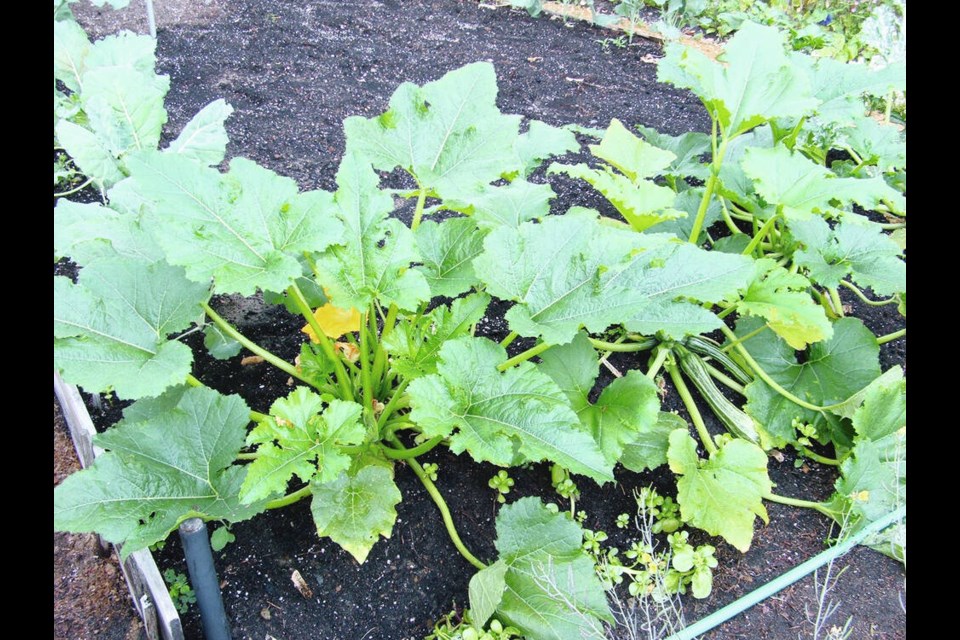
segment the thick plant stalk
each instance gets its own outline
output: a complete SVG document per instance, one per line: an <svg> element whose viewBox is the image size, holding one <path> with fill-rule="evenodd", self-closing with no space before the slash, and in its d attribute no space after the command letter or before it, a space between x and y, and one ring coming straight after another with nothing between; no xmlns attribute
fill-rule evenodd
<svg viewBox="0 0 960 640"><path fill-rule="evenodd" d="M353 400L353 392L351 380L347 373L341 360L337 355L332 344L321 328L302 292L296 283L292 283L288 289L288 293L316 335L324 354L334 365L336 379L344 400Z"/></svg>

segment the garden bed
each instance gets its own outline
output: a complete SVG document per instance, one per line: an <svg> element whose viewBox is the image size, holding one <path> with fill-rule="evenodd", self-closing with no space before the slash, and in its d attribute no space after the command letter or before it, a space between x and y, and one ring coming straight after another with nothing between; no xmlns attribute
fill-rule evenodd
<svg viewBox="0 0 960 640"><path fill-rule="evenodd" d="M496 65L500 109L558 125L570 122L603 129L613 117L673 134L709 130L709 119L695 96L655 82L658 45L638 40L626 49L601 50L604 32L584 24L529 18L523 13L480 6L475 2L273 2L215 2L193 22L161 26L158 37L159 72L171 75L168 130L177 132L202 105L222 97L237 110L226 123L231 140L226 157L244 156L297 181L301 189L331 189L344 144L341 120L350 115L374 116L385 110L388 97L402 80L421 84L469 62L488 59ZM317 538L307 501L233 526L236 540L216 555L226 607L237 638L421 638L454 603L464 607L472 567L454 550L434 506L410 470L399 465L395 479L403 497L391 539L378 541L363 566L330 540ZM770 525L759 526L748 554L696 531L691 538L718 546L713 596L705 601L685 600L685 615L690 622L739 597L821 551L831 528L827 518L805 510L769 503ZM904 574L897 562L861 547L839 562L850 566L832 595L843 604L834 618L839 625L852 614L854 637L905 638ZM440 464L438 484L467 547L483 559L495 557L493 521L499 506L486 482L498 469L437 448L421 460ZM707 635L711 638L790 638L809 629L804 607L815 604L808 578ZM620 470L614 487L580 479L580 505L589 515L584 526L609 532L613 546L625 548L629 535L614 526L617 515L635 511L631 489L654 484L663 492L672 492L673 476L664 471L636 474ZM266 364L242 366L238 356L224 363L207 357L195 338L195 376L220 392L240 392L254 410L266 411L273 399L288 393L287 376ZM290 362L300 350L302 322L281 309L221 296L211 304L247 336ZM829 498L837 474L813 461L795 469L793 453L785 451L782 460L769 459L770 476L779 494L813 500ZM578 181L554 175L554 213L576 204L615 214L603 197ZM510 471L517 482L507 501L530 495L561 502L551 487L547 464ZM871 308L843 298L877 336L903 326L894 306ZM476 333L500 341L507 333L502 307L493 305ZM881 369L905 362L904 339L881 346ZM609 361L620 371L646 367L646 355L614 354ZM175 535L159 555L159 564L184 569ZM313 591L313 598L302 597L290 579L297 569ZM195 611L183 617L187 637L201 637ZM663 410L685 410L672 391L663 401ZM510 346L511 356L533 344L520 339ZM613 378L602 368L600 388ZM98 18L77 11L81 22ZM396 175L393 187L410 186ZM411 202L398 215L411 215ZM94 420L110 420L94 411Z"/></svg>

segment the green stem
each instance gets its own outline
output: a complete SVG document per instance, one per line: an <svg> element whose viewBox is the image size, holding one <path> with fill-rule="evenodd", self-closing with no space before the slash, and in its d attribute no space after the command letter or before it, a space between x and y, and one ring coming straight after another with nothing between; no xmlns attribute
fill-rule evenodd
<svg viewBox="0 0 960 640"><path fill-rule="evenodd" d="M270 415L251 410L249 413L250 421L259 422L267 419ZM205 384L191 374L188 373L186 381L189 385L196 388L201 387L206 388Z"/></svg>
<svg viewBox="0 0 960 640"><path fill-rule="evenodd" d="M727 202L725 198L720 198L722 209L721 208L723 219L728 228L734 235L743 234L743 231L738 228L732 218L726 203Z"/></svg>
<svg viewBox="0 0 960 640"><path fill-rule="evenodd" d="M653 381L665 362L669 354L669 350L665 347L661 347L656 353L655 357L648 370L645 377Z"/></svg>
<svg viewBox="0 0 960 640"><path fill-rule="evenodd" d="M764 237L768 234L778 218L780 217L779 212L768 220L766 222L760 229L747 246L742 252L742 255L751 255Z"/></svg>
<svg viewBox="0 0 960 640"><path fill-rule="evenodd" d="M381 444L380 449L386 457L393 459L410 459L429 452L443 441L443 436L436 436L414 448L406 449L401 451Z"/></svg>
<svg viewBox="0 0 960 640"><path fill-rule="evenodd" d="M372 375L373 357L371 353L370 336L370 330L367 322L362 321L360 329L360 366L362 383L363 405L365 409L372 409L374 396L373 395ZM372 309L367 311L368 319Z"/></svg>
<svg viewBox="0 0 960 640"><path fill-rule="evenodd" d="M294 366L251 341L228 323L205 302L200 304L207 315L224 333L238 342L247 349L296 379L312 386L312 382L301 375Z"/></svg>
<svg viewBox="0 0 960 640"><path fill-rule="evenodd" d="M705 449L710 456L717 452L717 448L708 431L701 415L689 390L683 380L679 371L674 363L667 362L664 367L668 372L678 393L679 394L696 429L699 437Z"/></svg>
<svg viewBox="0 0 960 640"><path fill-rule="evenodd" d="M255 452L248 453L238 453L236 457L237 460L255 460L259 457L259 453Z"/></svg>
<svg viewBox="0 0 960 640"><path fill-rule="evenodd" d="M625 343L612 343L592 338L588 338L591 344L595 349L616 352L637 352L650 350L655 347L659 342L655 339L648 339L641 342Z"/></svg>
<svg viewBox="0 0 960 640"><path fill-rule="evenodd" d="M718 180L716 173L711 173L706 183L704 194L698 209L696 217L689 236L689 242L696 245L702 228L712 195Z"/></svg>
<svg viewBox="0 0 960 640"><path fill-rule="evenodd" d="M727 327L724 325L719 328L731 341L734 341L736 348L748 365L753 371L756 377L761 379L783 397L800 406L815 411L821 411L829 409L844 403L839 403L826 407L815 405L805 401L797 397L785 389L780 385L768 374L763 370L737 338L735 334Z"/></svg>
<svg viewBox="0 0 960 640"><path fill-rule="evenodd" d="M835 459L825 457L818 454L804 446L800 446L799 449L804 456L822 464L833 466L839 466L840 462Z"/></svg>
<svg viewBox="0 0 960 640"><path fill-rule="evenodd" d="M277 509L295 503L311 494L310 485L308 485L296 491L281 498L268 502L265 507L267 509Z"/></svg>
<svg viewBox="0 0 960 640"><path fill-rule="evenodd" d="M706 183L705 188L689 238L689 242L696 245L701 231L710 202L719 179L719 171L726 151L727 143L726 136L718 148L716 143L718 123L717 117L711 113L712 125L712 146L713 154L711 172Z"/></svg>
<svg viewBox="0 0 960 640"><path fill-rule="evenodd" d="M745 396L745 390L743 386L719 370L708 363L704 363L707 371L713 378L730 389L743 396Z"/></svg>
<svg viewBox="0 0 960 640"><path fill-rule="evenodd" d="M881 306L898 303L899 301L897 295L888 299L876 301L869 299L858 287L847 281L842 281L839 283L850 290L864 303L871 306Z"/></svg>
<svg viewBox="0 0 960 640"><path fill-rule="evenodd" d="M415 210L411 225L412 230L417 230L420 224L423 213L425 201L427 196L427 189L422 187L419 192Z"/></svg>
<svg viewBox="0 0 960 640"><path fill-rule="evenodd" d="M888 230L892 230L904 228L906 227L906 223L886 223L879 225L881 229Z"/></svg>
<svg viewBox="0 0 960 640"><path fill-rule="evenodd" d="M297 284L293 282L288 288L288 293L303 316L316 335L319 344L326 357L333 363L335 370L335 376L342 395L341 399L348 400L353 398L353 391L350 377L347 373L342 362L330 340L323 331L315 317L313 312L305 297Z"/></svg>
<svg viewBox="0 0 960 640"><path fill-rule="evenodd" d="M805 500L786 497L771 493L762 497L769 501L785 505L812 509L832 518L836 515L821 503L814 502Z"/></svg>
<svg viewBox="0 0 960 640"><path fill-rule="evenodd" d="M877 338L878 346L892 341L904 336L906 333L906 328L905 328Z"/></svg>
<svg viewBox="0 0 960 640"><path fill-rule="evenodd" d="M502 341L501 339L500 345L505 348L511 344L519 335L516 331L511 331Z"/></svg>
<svg viewBox="0 0 960 640"><path fill-rule="evenodd" d="M718 318L722 319L724 318L736 310L737 306L736 304L732 304L725 309L717 314Z"/></svg>
<svg viewBox="0 0 960 640"><path fill-rule="evenodd" d="M456 530L449 510L442 496L434 484L426 474L421 466L415 458L410 458L406 461L417 476L440 511L449 536L457 549L468 562L478 569L483 570L488 566L473 555L462 542ZM397 438L391 435L387 438L398 450L402 451L406 449Z"/></svg>
<svg viewBox="0 0 960 640"><path fill-rule="evenodd" d="M504 362L497 366L497 370L501 372L505 371L508 369L544 352L549 349L552 345L548 343L542 342Z"/></svg>
<svg viewBox="0 0 960 640"><path fill-rule="evenodd" d="M744 335L721 347L721 350L726 352L736 347L747 340L755 336L769 328L769 325L766 324Z"/></svg>
<svg viewBox="0 0 960 640"><path fill-rule="evenodd" d="M386 424L388 419L401 403L401 397L405 389L409 383L409 379L404 379L396 389L377 420L378 427L382 427Z"/></svg>
<svg viewBox="0 0 960 640"><path fill-rule="evenodd" d="M831 286L828 290L830 298L830 302L833 309L837 316L841 318L844 317L843 305L837 289Z"/></svg>
<svg viewBox="0 0 960 640"><path fill-rule="evenodd" d="M67 191L56 193L54 194L54 198L63 197L69 196L82 190L88 186L92 183L92 179L89 179L84 182L78 186L74 188Z"/></svg>

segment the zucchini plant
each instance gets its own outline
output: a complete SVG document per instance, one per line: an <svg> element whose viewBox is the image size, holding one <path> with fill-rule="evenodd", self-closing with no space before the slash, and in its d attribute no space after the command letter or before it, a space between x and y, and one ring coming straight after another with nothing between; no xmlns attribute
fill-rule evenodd
<svg viewBox="0 0 960 640"><path fill-rule="evenodd" d="M905 382L894 371L879 375L877 339L856 319L829 316L811 293L814 269L795 257L790 269L754 252L772 232L813 262L817 251L835 278L862 272L828 248L785 226L797 204L763 188L755 196L778 207L743 252L698 247L696 240L721 179L723 152L714 157L693 228L683 237L649 227L681 218L674 190L652 182L676 154L635 139L621 124L599 147L612 169L596 178L654 194L657 206L637 205L628 225L580 207L549 216L552 188L529 179L547 158L580 148L571 131L499 112L493 65L475 62L422 86L404 82L380 116L345 120L346 145L333 192L300 190L294 182L244 158L233 158L223 173L223 116L205 121L203 136L181 136L161 151L152 144L122 152L122 175L107 185L105 204L59 203L55 210L55 256L70 256L81 268L76 281L54 277L54 360L64 377L91 392L110 391L133 402L119 424L96 438L106 454L54 490L55 528L98 532L128 554L163 539L189 516L232 523L309 498L316 530L363 562L381 536L390 537L401 495L393 479L402 460L437 505L452 544L478 571L470 584L471 621L480 626L493 616L532 638L599 638L611 614L577 522L529 497L504 506L497 519L497 558L478 559L461 541L445 499L418 457L438 446L504 467L544 461L602 484L613 481L615 464L637 472L667 464L676 475L681 519L747 551L756 517L766 520L764 499L812 507L832 516L852 510L863 523L880 516L905 479L900 448L902 417L886 410L905 403ZM798 442L792 426L800 418L836 448L843 474L833 501L816 505L772 493L764 449ZM192 374L193 355L180 338L194 326L203 326L210 352L223 358L245 348L292 377L295 388L266 408L214 390ZM306 340L293 364L257 344L218 312L220 296L257 294L302 316ZM733 119L725 93L712 104L721 147L772 117L803 115L754 101ZM626 372L591 401L602 353L654 350L648 370ZM681 417L661 411L655 376L667 369L695 423L699 444ZM722 416L732 435L710 436L686 389L681 369ZM499 342L474 335L493 298L508 302L509 333ZM748 397L745 415L712 386L711 375ZM815 211L796 218L827 224L824 243L842 243L848 218L832 228ZM412 188L384 190L379 172L405 172ZM758 88L732 44L730 68L749 79L730 86ZM413 211L409 227L392 214L405 198ZM534 344L511 357L506 349L521 336ZM715 330L726 336L723 346L695 337ZM798 364L792 350L809 346L807 359ZM772 152L792 163L797 157L777 146ZM734 312L739 317L732 330L723 319Z"/></svg>

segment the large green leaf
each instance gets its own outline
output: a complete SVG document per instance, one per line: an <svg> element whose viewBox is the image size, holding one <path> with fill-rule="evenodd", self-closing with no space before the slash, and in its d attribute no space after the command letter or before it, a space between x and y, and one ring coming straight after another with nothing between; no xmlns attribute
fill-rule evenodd
<svg viewBox="0 0 960 640"><path fill-rule="evenodd" d="M637 125L636 128L645 140L654 146L673 153L675 158L663 171L664 175L671 176L678 180L687 177L692 177L704 180L709 176L709 166L701 161L701 157L711 152L710 138L707 134L699 132L688 132L678 136L672 136L659 132L653 128Z"/></svg>
<svg viewBox="0 0 960 640"><path fill-rule="evenodd" d="M763 332L744 341L743 346L772 379L795 396L814 405L827 406L845 401L880 375L878 360L879 350L875 336L857 319L847 317L834 322L833 336L829 340L811 345L804 362L798 363L794 349L772 332ZM795 417L819 427L823 424L824 416L820 413L803 408L784 397L758 378L746 386L745 393L748 401L745 408L770 434L784 442L796 441L792 422ZM761 326L762 321L752 318L744 318L737 322L737 335L745 335Z"/></svg>
<svg viewBox="0 0 960 640"><path fill-rule="evenodd" d="M323 483L311 482L312 499L311 508L318 535L329 537L347 551L360 563L364 562L373 546L381 536L389 538L397 516L395 507L402 499L401 493L394 482L392 465L371 461L359 461L349 470L341 472L335 480Z"/></svg>
<svg viewBox="0 0 960 640"><path fill-rule="evenodd" d="M457 199L449 199L445 202L446 206L472 216L480 230L488 231L501 226L516 228L523 222L541 218L549 213L550 201L556 196L549 184L533 184L521 179L517 179L505 186L486 186L475 193L464 193Z"/></svg>
<svg viewBox="0 0 960 640"><path fill-rule="evenodd" d="M59 143L67 152L80 170L99 185L104 186L109 186L123 179L125 175L118 165L116 159L112 153L105 145L105 141L89 130L72 122L62 119L55 127L56 138Z"/></svg>
<svg viewBox="0 0 960 640"><path fill-rule="evenodd" d="M825 287L837 287L842 279L848 276L859 285L870 288L878 295L890 295L906 291L906 264L900 257L903 251L878 225L854 217L846 218L832 229L820 218L792 222L789 227L792 235L804 248L794 252L794 261L801 267L807 269L811 280Z"/></svg>
<svg viewBox="0 0 960 640"><path fill-rule="evenodd" d="M670 433L678 429L687 429L687 422L677 414L660 411L653 427L639 434L638 438L632 443L625 446L621 462L627 469L638 473L656 468L666 463Z"/></svg>
<svg viewBox="0 0 960 640"><path fill-rule="evenodd" d="M341 163L337 176L338 189L334 197L336 216L346 229L341 238L315 260L318 280L338 307L365 310L376 298L385 306L396 303L400 309L413 310L420 302L431 299L429 286L422 272L409 267L420 258L413 233L398 220L389 218L393 205L391 197L377 188L379 179L368 162L354 155L347 155Z"/></svg>
<svg viewBox="0 0 960 640"><path fill-rule="evenodd" d="M632 182L637 182L642 179L655 177L660 174L676 160L676 155L672 152L657 147L632 134L619 120L614 118L605 132L600 144L589 147L593 155L611 165Z"/></svg>
<svg viewBox="0 0 960 640"><path fill-rule="evenodd" d="M382 344L392 358L391 367L408 380L427 374L436 373L440 349L447 341L470 334L470 328L482 319L491 300L490 296L484 293L476 293L453 301L449 306L441 305L422 317L418 323L398 323L391 332L383 337Z"/></svg>
<svg viewBox="0 0 960 640"><path fill-rule="evenodd" d="M719 327L721 322L714 314L693 301L716 303L747 284L753 267L752 260L745 256L704 251L687 242L670 242L650 252L644 265L637 261L625 275L633 296L639 296L644 302L641 310L629 316L624 325L627 329L645 334L661 333L672 338L680 338L686 335L709 332Z"/></svg>
<svg viewBox="0 0 960 640"><path fill-rule="evenodd" d="M88 117L91 128L116 157L129 152L156 148L167 117L163 102L169 87L169 78L125 66L94 68L83 74L84 86L80 101Z"/></svg>
<svg viewBox="0 0 960 640"><path fill-rule="evenodd" d="M158 395L168 387L183 382L190 371L192 356L190 349L182 343L167 340L168 335L186 328L201 315L200 304L209 298L208 286L187 281L181 268L172 267L161 262L149 264L125 258L98 260L83 268L76 285L63 277L54 277L54 363L66 379L94 392L113 388L120 398L135 398Z"/></svg>
<svg viewBox="0 0 960 640"><path fill-rule="evenodd" d="M605 638L603 622L613 622L602 586L597 578L592 561L582 548L583 529L564 514L550 512L537 498L527 497L505 506L500 511L496 519L498 561L471 579L471 607L486 613L502 579L503 589L496 612L498 618L520 630L524 637L534 640L598 640Z"/></svg>
<svg viewBox="0 0 960 640"><path fill-rule="evenodd" d="M672 208L677 194L670 188L658 185L648 180L633 182L626 176L618 174L607 168L602 170L592 169L587 164L565 165L554 163L549 168L547 173L564 173L572 177L583 179L599 191L616 209L636 231L644 231L662 222L686 216L684 212Z"/></svg>
<svg viewBox="0 0 960 640"><path fill-rule="evenodd" d="M506 588L505 576L508 569L506 564L499 560L481 570L472 577L469 583L469 598L471 619L475 624L484 625L495 612L502 600L503 594Z"/></svg>
<svg viewBox="0 0 960 640"><path fill-rule="evenodd" d="M893 125L884 125L867 116L860 116L853 127L845 131L845 136L847 144L860 155L862 160L867 164L875 163L881 171L888 172L900 168L905 169L907 164L905 136Z"/></svg>
<svg viewBox="0 0 960 640"><path fill-rule="evenodd" d="M655 428L660 404L656 384L638 371L628 371L624 377L618 378L604 388L595 404L590 403L588 398L599 374L597 355L584 332L580 332L575 339L566 345L554 347L543 354L538 369L549 376L567 396L583 427L599 445L608 463L613 466L620 460L625 448L641 441Z"/></svg>
<svg viewBox="0 0 960 640"><path fill-rule="evenodd" d="M428 221L422 223L415 234L423 265L415 269L424 275L433 296L455 297L480 284L475 275L471 261L482 252L484 234L478 230L475 220L468 218L452 218L439 223Z"/></svg>
<svg viewBox="0 0 960 640"><path fill-rule="evenodd" d="M304 483L314 479L321 484L335 479L350 467L351 457L339 448L344 445L356 445L362 443L365 435L365 428L360 420L362 407L356 403L333 399L325 410L320 396L305 387L298 387L293 393L274 402L268 418L262 421L247 436L246 444L257 444L257 457L250 465L240 493L243 503L251 503L285 491L289 480L295 475Z"/></svg>
<svg viewBox="0 0 960 640"><path fill-rule="evenodd" d="M570 165L552 164L547 173L565 173L572 177L584 179L604 195L624 217L636 231L643 231L661 222L684 216L683 212L672 209L676 194L672 189L657 185L650 180L665 170L677 158L672 152L657 148L633 134L618 119L613 119L605 132L600 144L590 146L591 153L610 165L602 170L592 169L587 164Z"/></svg>
<svg viewBox="0 0 960 640"><path fill-rule="evenodd" d="M228 136L224 126L225 119L233 113L233 108L222 99L217 99L207 105L197 113L183 129L180 134L164 151L170 153L175 153L189 157L208 166L217 165L223 161L228 140Z"/></svg>
<svg viewBox="0 0 960 640"><path fill-rule="evenodd" d="M762 26L746 21L733 37L727 42L721 61L713 61L698 50L675 43L668 44L665 49L666 55L658 64L658 80L691 90L700 97L709 112L716 114L725 137L732 138L772 118L800 116L818 105L818 100L812 96L809 80L803 70L793 64L785 52L785 34L774 27Z"/></svg>
<svg viewBox="0 0 960 640"><path fill-rule="evenodd" d="M163 259L163 252L150 235L142 229L136 216L122 213L98 203L81 204L60 198L54 210L54 257L68 256L81 266L100 258L125 257L148 263Z"/></svg>
<svg viewBox="0 0 960 640"><path fill-rule="evenodd" d="M91 44L84 30L73 20L54 21L53 29L54 41L54 79L63 82L66 87L75 93L82 89L82 74L85 68L85 60L91 48Z"/></svg>
<svg viewBox="0 0 960 640"><path fill-rule="evenodd" d="M575 473L586 475L601 483L612 480L612 464L606 461L597 443L583 430L565 395L550 378L528 361L501 373L496 367L507 360L506 349L488 339L466 337L446 342L441 348L437 374L426 375L413 381L408 388L412 407L411 418L429 437L440 436L449 437L451 450L458 454L467 449L476 461L486 461L503 466L547 460L557 463Z"/></svg>
<svg viewBox="0 0 960 640"><path fill-rule="evenodd" d="M827 57L817 58L801 54L792 54L791 59L798 68L803 69L809 79L813 95L821 102L815 109L818 120L827 123L846 125L864 114L863 94L886 96L893 90L903 91L906 86L906 68L904 63L894 63L876 71L864 64L850 62L846 63Z"/></svg>
<svg viewBox="0 0 960 640"><path fill-rule="evenodd" d="M127 159L136 191L149 202L144 221L172 264L185 266L188 278L207 283L212 277L219 292L252 295L258 289L282 291L303 272L298 257L304 251L320 251L342 236L342 226L331 214L330 194L321 190L299 194L295 181L280 176L244 158L234 158L229 174L224 175L184 155L152 152Z"/></svg>
<svg viewBox="0 0 960 640"><path fill-rule="evenodd" d="M349 117L344 122L348 153L356 153L370 160L376 168L388 171L400 166L414 176L419 186L446 198L474 190L507 174L520 172L525 167L513 149L519 134L520 116L502 115L496 105L497 85L493 66L488 63L474 63L448 73L440 79L419 87L410 83L403 83L391 97L389 110L375 118Z"/></svg>
<svg viewBox="0 0 960 640"><path fill-rule="evenodd" d="M759 516L765 523L769 520L761 499L773 489L767 473L767 456L761 448L745 440L735 439L728 442L706 460L700 459L697 454L697 444L686 429L678 429L670 434L668 456L671 471L681 476L677 482L677 497L683 520L713 535L718 535L744 553L748 550L752 541L754 517Z"/></svg>
<svg viewBox="0 0 960 640"><path fill-rule="evenodd" d="M521 173L525 178L547 158L571 151L577 151L581 148L574 134L569 130L552 126L537 120L530 120L528 130L519 136L514 143L514 151L523 167Z"/></svg>
<svg viewBox="0 0 960 640"><path fill-rule="evenodd" d="M545 342L562 345L573 339L580 325L592 332L601 332L613 323L624 322L629 329L649 334L662 330L672 336L709 331L720 326L715 315L689 300L716 302L746 284L752 269L749 258L703 251L668 235L642 234L601 224L593 210L573 209L564 216L547 217L541 224L525 223L516 231L504 228L493 231L484 241L484 252L473 262L477 274L493 295L518 302L506 315L511 329L525 336L542 336Z"/></svg>
<svg viewBox="0 0 960 640"><path fill-rule="evenodd" d="M244 474L243 468L231 464L242 446L250 410L239 396L224 396L213 390L198 388L186 390L177 405L140 422L125 420L107 433L97 436L95 443L108 450L88 469L68 477L54 492L54 525L56 529L75 532L98 532L111 542L122 543L124 556L163 539L186 518L197 516L210 520L242 521L263 510L263 503L241 506L237 496Z"/></svg>
<svg viewBox="0 0 960 640"><path fill-rule="evenodd" d="M838 201L843 205L853 202L869 210L875 209L883 202L889 202L899 210L905 211L905 198L879 177L864 179L838 177L831 171L800 154L779 145L769 149L751 148L746 150L742 164L744 172L754 181L756 191L769 203L782 206L784 215L789 219L806 220L813 214L826 212L831 209L830 201Z"/></svg>
<svg viewBox="0 0 960 640"><path fill-rule="evenodd" d="M540 224L525 223L517 230L506 228L495 230L484 240L485 251L474 261L475 271L494 296L518 302L507 314L511 329L526 336L542 335L545 341L555 344L563 344L573 339L580 325L584 325L592 332L601 332L610 325L623 319L632 308L624 298L625 290L611 276L618 272L609 269L626 260L629 253L643 249L646 237L629 231L600 225L594 211L573 209L564 216L548 217Z"/></svg>
<svg viewBox="0 0 960 640"><path fill-rule="evenodd" d="M782 267L777 267L772 259L763 259L756 262L756 274L737 304L737 309L741 315L756 316L764 318L769 326L792 347L799 350L805 349L809 343L817 342L830 338L833 334L833 329L822 307L815 303L807 291L811 284L803 275L791 273Z"/></svg>

